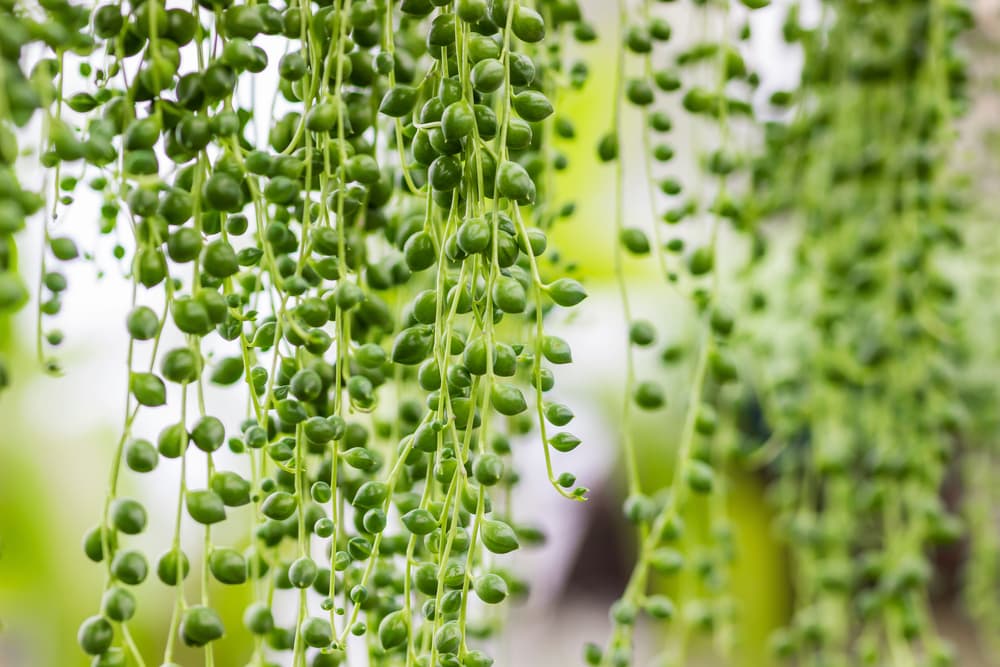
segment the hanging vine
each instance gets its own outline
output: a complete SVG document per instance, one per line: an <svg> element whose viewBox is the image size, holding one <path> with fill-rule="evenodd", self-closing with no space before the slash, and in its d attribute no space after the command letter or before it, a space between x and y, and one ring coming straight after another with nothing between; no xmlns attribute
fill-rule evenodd
<svg viewBox="0 0 1000 667"><path fill-rule="evenodd" d="M588 293L550 236L581 214L558 185L590 75L578 47L598 38L576 0L108 0L98 2L0 0L0 317L36 300L34 352L42 369L57 376L66 262L120 260L118 275L130 283L123 415L98 520L84 537L84 553L100 566L104 591L77 636L93 666L222 664L215 643L240 623L249 633L246 664L488 667L505 600L527 592L506 555L544 538L513 500L525 447L540 450L548 490L571 502L587 500L565 456L582 444L557 378L574 353L552 330ZM729 507L730 470L764 471L780 538L788 547L794 612L773 640L776 655L798 665L950 665L957 659L934 618L934 549L967 538L965 597L986 638L998 623L994 386L969 372L979 363L969 311L989 301L990 267L976 274L981 295L971 298L948 262L967 257L965 181L953 147L970 91L958 44L973 18L960 0L826 1L809 22L798 2L789 3L781 36L804 57L800 86L767 90L768 63L754 58L755 18L779 10L767 0L615 1L615 29L600 31L614 55L611 106L594 158L614 174L614 299L626 333L620 425L625 518L635 531L636 563L620 597L611 605L607 642L585 644L584 659L592 665L688 664L700 636L726 664L738 658L740 622L731 579L738 552ZM147 609L138 587L149 578L171 588L169 619L155 650L135 636L134 623ZM634 424L639 413L664 422L656 453L672 462L664 489L643 477ZM660 331L664 318L636 296L640 274L645 292L682 295L693 341L683 346ZM156 469L176 480L166 523L125 491ZM220 586L248 592L240 618L225 613L218 601ZM154 556L135 536L148 531L164 537L167 547ZM652 645L636 627L643 614L664 629ZM672 387L656 357L687 379ZM663 417L668 402L681 407L680 424ZM952 479L962 480L959 502L945 493ZM11 366L0 361L0 385L7 385ZM38 256L33 276L19 260ZM36 187L23 164L43 174Z"/></svg>

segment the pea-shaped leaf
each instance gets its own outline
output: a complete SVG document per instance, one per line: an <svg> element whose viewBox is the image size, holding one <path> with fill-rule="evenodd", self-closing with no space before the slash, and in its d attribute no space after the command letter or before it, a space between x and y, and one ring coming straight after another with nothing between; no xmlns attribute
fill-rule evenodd
<svg viewBox="0 0 1000 667"><path fill-rule="evenodd" d="M491 392L491 401L494 408L502 415L511 416L519 414L525 411L527 407L525 399L521 391L515 386L508 383L497 382L493 384Z"/></svg>
<svg viewBox="0 0 1000 667"><path fill-rule="evenodd" d="M289 518L295 510L297 505L297 501L295 496L287 492L281 491L276 491L268 496L264 501L261 507L261 511L266 517L280 521Z"/></svg>
<svg viewBox="0 0 1000 667"><path fill-rule="evenodd" d="M186 492L186 506L189 514L196 522L208 525L223 521L226 517L225 506L221 497L212 491L208 490L196 490Z"/></svg>
<svg viewBox="0 0 1000 667"><path fill-rule="evenodd" d="M514 161L505 161L500 165L497 175L497 184L499 193L504 197L521 204L531 204L536 198L536 187L533 180L524 167Z"/></svg>
<svg viewBox="0 0 1000 667"><path fill-rule="evenodd" d="M565 307L571 307L576 305L583 301L587 296L585 289L578 281L568 278L563 278L555 281L548 286L548 294L556 304Z"/></svg>
<svg viewBox="0 0 1000 667"><path fill-rule="evenodd" d="M572 353L569 344L564 340L556 336L544 336L542 343L543 356L552 363L557 364L566 364L572 362Z"/></svg>
<svg viewBox="0 0 1000 667"><path fill-rule="evenodd" d="M389 614L380 622L378 630L379 640L384 650L390 650L399 646L406 642L409 632L409 625L405 610L399 610Z"/></svg>
<svg viewBox="0 0 1000 667"><path fill-rule="evenodd" d="M486 549L495 554L506 554L519 548L519 543L516 535L511 526L504 522L499 520L487 519L483 521L481 528L481 538Z"/></svg>
<svg viewBox="0 0 1000 667"><path fill-rule="evenodd" d="M533 90L526 90L517 94L513 97L512 104L519 115L524 119L530 122L540 122L552 114L554 110L552 104L543 93Z"/></svg>
<svg viewBox="0 0 1000 667"><path fill-rule="evenodd" d="M462 642L463 638L463 632L457 621L448 621L437 630L434 637L434 645L437 651L442 654L450 654L457 653Z"/></svg>
<svg viewBox="0 0 1000 667"><path fill-rule="evenodd" d="M184 611L179 630L182 639L187 646L200 647L222 637L224 633L224 627L221 619L215 610L206 606L198 605L190 607Z"/></svg>
<svg viewBox="0 0 1000 667"><path fill-rule="evenodd" d="M391 117L401 117L405 116L411 112L416 104L417 96L417 92L415 88L403 85L396 85L388 90L382 99L379 106L379 111L384 114Z"/></svg>
<svg viewBox="0 0 1000 667"><path fill-rule="evenodd" d="M215 384L222 385L231 385L237 382L243 377L244 371L244 365L242 356L231 356L220 359L211 374L210 381Z"/></svg>
<svg viewBox="0 0 1000 667"><path fill-rule="evenodd" d="M433 328L427 325L416 325L403 330L394 341L392 351L392 361L404 365L416 365L422 362L430 353L433 343Z"/></svg>
<svg viewBox="0 0 1000 667"><path fill-rule="evenodd" d="M438 523L431 512L426 509L420 508L416 508L403 515L401 520L405 527L411 532L416 535L426 535L430 533L437 527Z"/></svg>
<svg viewBox="0 0 1000 667"><path fill-rule="evenodd" d="M146 372L134 372L131 377L130 384L130 388L137 401L141 404L150 407L160 406L166 404L166 390L164 382L155 374Z"/></svg>
<svg viewBox="0 0 1000 667"><path fill-rule="evenodd" d="M155 337L159 329L159 319L154 311L150 308L146 306L138 306L131 311L127 318L127 328L130 335L133 339L140 340L149 340Z"/></svg>
<svg viewBox="0 0 1000 667"><path fill-rule="evenodd" d="M499 575L492 573L488 573L476 579L474 583L474 589L478 597L484 602L488 604L498 604L508 597L508 586L506 581Z"/></svg>
<svg viewBox="0 0 1000 667"><path fill-rule="evenodd" d="M360 509L371 509L380 507L385 500L388 494L388 488L386 484L378 481L368 481L363 484L356 493L352 502L353 506Z"/></svg>
<svg viewBox="0 0 1000 667"><path fill-rule="evenodd" d="M500 276L494 285L493 294L494 302L499 309L506 313L514 314L524 312L527 305L527 296L524 288L518 280L509 276Z"/></svg>
<svg viewBox="0 0 1000 667"><path fill-rule="evenodd" d="M580 438L568 432L560 432L551 437L549 441L553 448L561 452L569 452L573 450L582 443L581 442Z"/></svg>

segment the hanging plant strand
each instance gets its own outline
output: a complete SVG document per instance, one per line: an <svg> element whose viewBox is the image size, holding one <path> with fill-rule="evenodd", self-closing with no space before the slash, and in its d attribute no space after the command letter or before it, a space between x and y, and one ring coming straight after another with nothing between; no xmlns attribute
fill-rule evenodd
<svg viewBox="0 0 1000 667"><path fill-rule="evenodd" d="M76 639L93 667L216 665L284 666L485 667L496 664L505 604L528 594L509 554L545 539L514 493L533 448L546 492L568 501L587 500L568 455L584 442L558 375L575 355L558 331L580 325L569 314L595 287L553 241L565 224L593 231L561 190L575 137L590 67L574 55L598 36L576 0L275 0L0 0L0 315L7 324L28 301L35 301L33 355L45 373L60 375L61 313L72 261L128 282L123 414L100 507L82 545L104 584ZM612 86L596 147L579 152L613 174L614 216L601 224L614 235L608 291L625 334L622 372L617 420L624 517L636 544L634 568L609 613L606 641L580 641L585 663L607 667L691 664L702 649L726 665L740 661L748 610L736 582L740 543L732 480L756 474L775 513L775 534L787 551L791 615L771 639L774 658L789 665L945 667L960 661L937 620L936 550L967 543L961 570L968 609L986 639L1000 636L995 430L997 389L976 323L995 329L991 253L968 248L971 187L953 150L972 91L959 43L973 16L961 0L770 2L766 0L618 0L592 5L618 22L605 36ZM766 14L784 13L781 47L804 57L799 84L776 91L753 39ZM128 495L154 473L171 483L161 507ZM655 485L642 460L649 453L668 462L669 478ZM22 367L0 358L0 388ZM640 433L646 421L658 425L653 446ZM143 595L147 581L169 595Z"/></svg>
<svg viewBox="0 0 1000 667"><path fill-rule="evenodd" d="M63 34L46 39L57 55L36 66L49 94L9 113L22 126L34 106L45 113L46 154L57 180L90 172L93 193L103 198L101 234L116 236L133 284L133 305L127 317L129 392L102 519L84 540L88 557L107 566L100 612L80 625L79 644L100 665L145 664L128 624L143 608L133 588L152 575L177 591L163 653L153 664L177 664L182 646L202 650L204 665L216 664L213 647L230 626L211 598L216 585L247 586L253 594L242 623L255 637L249 663L267 665L273 652L287 652L289 665L334 665L364 654L371 664L493 664L471 637L489 635L498 616L484 612L524 587L504 566L504 555L538 538L513 512L509 490L516 482L511 439L524 439L543 449L551 487L566 498L582 500L587 492L556 461L580 441L565 428L574 413L556 399L554 368L573 358L567 342L545 332L546 318L585 299L584 288L547 259L547 230L574 211L556 199L550 172L566 165L552 150L553 103L564 83L558 41L582 20L575 3L377 2L342 0L286 6L201 2L183 9L150 0L86 9L53 2L59 28L83 32L73 54L90 90L68 92ZM131 545L132 536L152 527L142 502L117 493L123 478L166 466L180 473L170 548L155 558ZM241 424L227 424L214 413L205 385L231 386L246 397L247 417ZM47 258L66 262L79 256L74 242L51 229L74 202L70 194L54 202L45 237ZM220 543L218 526L248 520L249 545ZM146 410L172 411L174 423L155 434L137 427ZM278 84L270 115L256 105L259 81L274 73ZM18 208L7 233L41 204L18 190ZM10 261L6 305L15 306L26 296ZM218 452L226 447L250 475L220 466ZM294 597L294 617L279 617L276 601ZM44 273L43 290L59 296L58 274ZM202 525L199 543L187 543L189 523ZM205 487L191 483L196 466L204 467ZM200 577L195 596L183 584L188 576Z"/></svg>

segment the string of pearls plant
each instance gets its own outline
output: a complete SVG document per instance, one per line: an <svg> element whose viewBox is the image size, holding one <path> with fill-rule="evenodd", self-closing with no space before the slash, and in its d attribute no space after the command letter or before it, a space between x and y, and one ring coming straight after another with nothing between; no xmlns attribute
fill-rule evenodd
<svg viewBox="0 0 1000 667"><path fill-rule="evenodd" d="M767 356L788 373L773 374L761 397L773 431L766 445L748 456L775 469L779 482L772 488L782 530L794 561L794 615L790 626L775 636L776 653L794 661L830 665L956 665L956 653L937 631L930 600L935 591L933 549L957 541L966 529L943 494L944 481L952 474L961 439L972 435L961 404L964 333L955 309L958 286L942 266L961 245L961 185L951 168L956 119L965 104L964 67L955 39L972 23L963 3L936 1L877 4L831 3L816 28L802 28L795 5L784 26L786 40L803 44L806 62L792 123L771 125L759 167L761 191L772 214L801 221L789 283L794 284L778 306L795 311L805 327L792 346L771 345Z"/></svg>
<svg viewBox="0 0 1000 667"><path fill-rule="evenodd" d="M589 74L572 45L597 39L577 0L100 0L0 0L0 313L6 317L37 297L37 359L58 375L56 318L68 285L59 263L93 258L109 247L131 284L125 408L98 522L84 537L84 552L104 573L103 594L79 629L78 642L95 667L221 665L215 643L240 625L249 633L242 660L250 666L489 667L489 641L502 626L501 602L527 593L506 555L544 539L513 501L516 442L541 449L550 491L574 502L587 499L564 456L582 444L557 385L559 367L574 360L570 345L547 327L588 296L548 234L579 214L556 186L568 161L560 146L577 136L571 111ZM986 440L990 422L962 415L981 403L959 379L969 351L957 286L940 264L961 247L961 206L951 154L966 89L956 41L972 21L961 0L827 1L809 28L791 2L782 35L805 55L800 87L764 94L751 47L753 18L770 0L617 0L613 108L594 156L615 172L614 273L627 333L621 427L626 519L636 529L636 567L610 613L608 642L582 648L587 664L623 667L647 663L635 640L641 614L669 627L658 639L656 664L685 665L698 635L708 636L725 663L738 654L740 613L730 592L735 546L728 506L727 469L765 469L790 561L795 614L774 639L775 655L798 665L950 665L955 658L932 616L932 546L971 534L969 606L986 627L1000 616L987 590L999 581L986 448L971 457L967 526L941 494L965 438ZM690 346L667 340L633 297L630 266L652 264L658 289L685 295L695 336ZM632 426L637 411L660 415L669 400L682 404L683 418L663 445L673 464L666 489L645 488ZM178 479L166 525L156 525L142 502L118 492L124 483L168 466ZM171 590L169 618L156 654L134 636L134 620L144 611L139 585L154 579ZM22 275L17 240L29 221L41 230L40 274ZM789 272L778 286L765 280L777 231L795 238ZM687 386L668 387L645 358L652 349L667 364L687 363ZM652 220L635 219L625 204L636 187L648 190ZM18 163L40 163L46 179L38 192L22 187ZM221 586L247 592L241 613L229 615L217 603ZM169 538L166 551L145 554L135 536L151 530ZM246 406L242 421L227 419L213 400L219 394ZM99 245L81 249L80 218L97 220ZM786 343L770 335L775 312L794 332ZM85 186L100 210L83 213L76 192ZM158 432L144 427L150 411L170 416ZM688 13L683 31L670 23L679 6ZM632 178L624 163L634 157L643 177Z"/></svg>
<svg viewBox="0 0 1000 667"><path fill-rule="evenodd" d="M628 328L626 425L632 403L642 410L661 410L668 394L657 382L634 378L634 350L655 345L659 336L649 320L632 317L621 256L650 257L667 285L689 298L696 331L689 349L668 342L660 351L661 361L672 365L687 357L690 372L688 388L677 395L683 403L683 423L675 438L676 451L670 486L652 495L642 492L633 450L625 431L629 494L624 507L625 517L640 529L637 562L623 594L611 609L612 632L608 647L589 644L584 654L589 664L618 666L641 663L633 654L635 628L641 611L654 621L671 624L656 664L685 665L694 634L713 636L721 656L729 657L734 647L734 607L728 592L728 570L735 553L728 517L725 475L718 474L728 455L728 439L719 438L718 414L726 398L726 388L738 378L730 351L735 322L722 281L727 279L717 258L722 230L743 231L754 207L742 201L740 173L746 170L748 150L739 131L753 115L753 96L760 82L745 58L743 45L751 38L750 15L769 3L749 2L698 3L683 31L674 31L660 8L664 3L622 1L618 99L641 109L642 165L654 218L649 232L625 223L624 190L627 185L617 147L624 142L620 111L616 111L617 126L597 147L600 159L618 163L618 275ZM686 133L694 154L678 157L669 137L680 129ZM696 179L685 184L678 175L685 167L675 165L682 157L693 163ZM677 600L657 592L665 581L673 585ZM687 116L675 124L664 102Z"/></svg>
<svg viewBox="0 0 1000 667"><path fill-rule="evenodd" d="M551 485L566 498L582 499L586 491L554 459L581 442L566 427L574 413L553 398L554 367L572 361L566 341L544 333L547 313L578 304L587 294L549 258L545 230L573 212L556 201L546 173L562 165L549 151L554 97L568 84L559 53L539 46L582 20L574 3L429 2L373 3L364 0L289 4L199 2L183 9L150 0L87 9L56 3L85 37L79 49L67 49L59 34L48 41L56 57L37 66L54 102L41 105L46 127L45 161L103 194L102 232L123 235L120 254L130 262L134 306L128 316L130 393L100 523L84 539L87 556L107 566L100 612L81 624L79 642L97 665L147 664L128 628L140 605L133 590L151 574L177 591L164 651L154 664L177 664L178 646L204 648L204 665L214 664L213 645L230 624L211 603L212 581L252 589L242 622L255 636L249 664L272 664L270 654L288 651L291 665L334 665L361 654L372 664L489 665L493 660L470 644L492 628L481 607L498 604L520 587L497 558L539 538L510 514L510 437L530 433L545 453ZM180 468L172 546L154 559L128 543L147 529L147 508L116 491L123 474L146 474L161 464ZM203 387L207 383L242 386L248 404L244 423L226 424L213 414ZM98 54L89 92L64 91L70 56ZM46 234L46 254L67 261L79 255L73 240L49 233L72 196L56 200ZM277 73L278 93L270 116L245 101L264 71ZM136 415L149 409L172 410L177 422L156 434L133 432ZM217 525L237 518L251 525L246 549L213 540ZM180 529L187 520L203 525L202 563L192 563ZM249 476L217 467L213 454L224 446L246 459ZM297 615L278 619L272 610L283 588L295 591ZM280 36L286 47L276 64L255 40ZM207 487L193 487L185 481L193 466L206 466ZM183 333L184 345L161 349L165 329ZM183 583L190 573L201 577L191 598ZM310 592L321 597L322 615L310 612ZM44 273L44 287L56 295L56 274ZM179 389L179 401L167 405L168 386Z"/></svg>

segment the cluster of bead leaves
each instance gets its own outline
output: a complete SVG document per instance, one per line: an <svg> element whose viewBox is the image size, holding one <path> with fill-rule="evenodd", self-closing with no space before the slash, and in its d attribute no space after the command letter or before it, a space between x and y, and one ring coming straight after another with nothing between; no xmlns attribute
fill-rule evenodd
<svg viewBox="0 0 1000 667"><path fill-rule="evenodd" d="M561 495L580 500L587 492L554 462L581 442L564 428L574 413L553 399L553 366L572 361L568 344L544 330L546 315L586 298L581 284L560 275L545 232L574 209L556 200L552 175L566 164L555 145L575 131L552 107L565 87L583 85L586 66L565 67L562 41L594 39L574 0L337 0L276 5L228 0L106 2L95 7L0 0L0 310L11 313L27 300L13 237L35 213L45 218L38 316L58 314L67 279L49 265L81 256L64 221L80 182L103 198L99 224L133 281L126 416L100 524L85 536L85 552L108 572L99 614L84 621L78 639L96 665L146 664L128 628L138 610L136 588L150 573L176 593L161 664L178 665L181 645L201 650L206 665L231 622L212 607L212 588L246 586L253 600L241 621L256 639L247 650L249 664L490 665L493 661L469 640L490 635L500 616L486 609L524 588L496 557L542 537L511 515L512 438L525 437L544 449L548 480ZM597 157L618 164L617 269L629 335L624 430L628 517L638 528L638 564L613 613L610 645L585 650L592 664L628 665L638 612L674 621L672 664L683 664L688 632L703 629L730 651L732 612L725 569L733 557L721 463L768 462L783 533L795 547L796 617L774 642L778 655L830 664L950 664L953 655L935 632L929 609L927 547L963 531L939 498L955 436L966 423L953 407L962 333L950 313L957 290L937 268L938 257L961 237L949 220L957 207L945 164L965 72L953 44L970 17L958 1L830 2L817 28L802 28L794 2L783 31L807 55L801 90L771 94L770 111L790 109L788 121L765 124L765 151L752 162L737 147L731 125L755 118L757 79L738 48L750 28L729 22L770 3L766 0L694 1L708 24L725 26L690 45L668 48L672 30L651 0L619 1L622 28L615 114ZM665 282L691 296L698 331L673 483L661 497L643 493L628 430L630 411L662 409L667 392L651 378L637 378L634 350L658 343L654 325L633 313L623 267L628 257L653 259ZM779 300L753 295L749 312L781 300L809 325L798 346L753 348L792 372L734 400L734 326L715 256L721 226L752 233L752 263L766 258L762 218L801 220L795 275ZM180 471L171 547L153 560L129 543L148 521L144 505L117 492L125 468L139 475L168 464ZM660 193L650 203L660 217L646 230L625 220L621 144L625 103L641 113L645 174ZM704 182L686 186L672 176L671 117L657 104L671 97L716 135L702 156ZM35 119L43 126L42 160L52 201L19 185L17 131ZM229 425L210 413L204 384L241 387L247 402L247 420ZM738 449L756 433L734 434L748 403L761 406L772 434L759 452ZM213 527L229 518L250 524L248 543L214 544ZM140 412L172 409L177 422L156 434L137 432ZM653 575L680 578L681 599L650 594ZM240 471L218 469L213 454L225 445L244 465ZM257 82L278 82L269 114L258 102ZM993 583L987 547L970 572ZM206 488L188 487L188 469L206 466ZM200 545L184 544L181 526L202 525ZM52 328L38 341L39 355L62 339ZM161 350L164 331L182 334L184 345ZM282 597L295 598L290 618L275 612ZM89 88L66 88L71 65ZM661 358L674 363L685 351L666 344ZM197 573L197 603L183 584Z"/></svg>
<svg viewBox="0 0 1000 667"><path fill-rule="evenodd" d="M955 46L956 37L972 23L969 10L960 2L834 3L836 15L814 28L802 28L796 4L783 25L786 41L802 44L806 59L801 89L772 101L797 107L790 122L767 126L766 150L754 169L755 188L769 214L801 220L790 291L774 301L802 319L805 327L791 348L763 345L757 349L785 371L771 375L758 396L773 432L764 448L749 455L771 466L779 481L772 491L782 532L794 553L795 612L791 625L775 637L776 653L793 661L815 660L828 665L955 664L954 650L939 637L931 611L933 546L958 540L964 529L943 498L942 486L955 460L957 436L968 429L959 407L962 330L955 314L957 287L941 269L942 259L961 242L955 219L961 215L948 163L956 116L963 106L965 71Z"/></svg>
<svg viewBox="0 0 1000 667"><path fill-rule="evenodd" d="M935 630L929 607L929 547L959 538L963 528L943 504L941 489L955 435L963 426L955 405L959 331L951 314L957 288L937 269L935 260L961 238L947 217L957 210L945 164L954 135L951 122L961 104L964 67L954 48L955 37L970 25L970 14L960 3L889 3L875 11L867 5L834 2L817 29L801 28L797 2L791 9L783 32L788 43L801 43L807 59L801 90L772 92L764 106L771 115L792 108L791 122L767 123L763 157L745 165L731 144L730 122L754 115L753 94L759 82L732 42L707 40L677 53L672 66L654 69L655 43L670 40L670 26L651 14L652 2L638 3L639 22L631 21L632 3L619 2L623 23L618 98L643 108L643 144L657 163L671 163L675 151L650 136L672 130L671 118L651 108L660 93L682 92L684 110L719 122L719 144L702 162L719 181L706 206L692 196L662 215L664 223L701 222L711 242L690 250L682 239L663 240L655 221L651 241L643 229L624 225L620 167L618 231L622 247L632 256L654 255L667 282L684 285L694 276L692 297L706 324L695 354L692 387L670 492L659 500L642 495L627 431L624 435L629 492L625 515L640 528L639 560L623 596L611 610L613 633L607 650L589 644L585 655L590 664L631 665L632 637L639 612L673 622L675 642L661 657L668 664L683 664L690 629L708 632L724 655L732 649L725 567L734 554L724 509L724 478L712 474L712 461L773 462L781 531L795 548L796 613L791 626L774 637L775 654L795 661L818 655L824 664L883 664L887 660L952 665L955 655ZM805 343L780 350L751 338L752 354L764 353L778 367L795 369L776 383L750 359L751 382L765 385L762 395L720 392L737 374L725 348L734 326L720 299L714 249L719 218L749 233L751 267L766 259L767 239L759 220L790 215L802 220L803 238L796 251L797 262L782 323L811 313L813 331L798 332ZM655 383L637 380L631 353L627 365L626 424L631 404L647 411L662 407L664 393ZM698 514L708 548L697 550L683 521L689 492L712 494L706 514ZM619 257L619 277L631 346L646 347L656 340L651 324L633 317ZM972 538L985 545L974 553L969 572L989 591L993 540ZM718 85L708 88L685 82L686 67L707 60L716 66ZM670 598L649 593L652 573L680 579L678 609ZM751 196L740 202L727 187L727 178L747 167L752 180ZM683 187L675 178L658 178L647 156L645 174L664 196L682 196ZM759 441L753 414L762 406L771 435L765 447L750 453L739 444ZM621 123L600 142L599 157L618 161ZM712 447L711 438L722 427L741 427L742 433ZM749 312L768 310L764 292L749 294ZM628 53L641 57L643 76L628 77ZM989 613L980 588L973 586L974 612ZM682 352L669 344L663 351L663 361L674 362ZM733 4L721 2L716 20L734 16ZM688 272L677 271L679 253L686 253ZM711 286L699 289L698 276L710 276ZM723 410L732 423L720 425L716 417ZM739 39L749 38L749 26L739 27ZM743 2L750 11L769 3ZM865 564L854 573L854 558ZM769 330L765 319L756 334Z"/></svg>
<svg viewBox="0 0 1000 667"><path fill-rule="evenodd" d="M15 307L26 299L9 238L43 200L19 189L12 167L18 151L8 124L24 125L36 108L44 118L43 164L55 173L58 196L45 230L46 260L69 261L80 254L73 239L53 234L79 180L103 197L101 232L117 235L133 283L126 415L101 522L84 537L86 555L107 567L100 612L82 623L78 642L96 665L146 664L128 628L139 608L136 587L152 577L177 591L161 664L175 665L180 645L202 649L205 665L231 622L212 606L211 591L217 585L248 586L253 598L241 621L256 639L247 652L250 665L274 664L271 656L290 651L289 665L337 665L360 658L372 664L485 666L493 660L469 641L491 633L497 616L483 610L524 589L498 557L543 537L511 516L511 437L526 437L544 450L550 485L570 500L586 496L571 473L555 473L556 452L571 452L581 441L564 428L574 417L569 407L553 400L554 366L572 361L568 343L545 332L544 319L555 307L571 308L587 296L578 281L552 274L559 260L547 246L546 229L574 212L554 200L551 172L567 163L551 142L573 136L569 123L557 124L551 100L567 85L582 86L587 70L577 65L566 76L559 39L592 39L574 0L438 0L289 2L286 6L213 0L169 7L160 0L103 3L94 8L50 0L40 4L3 2L4 87L4 254L3 305ZM126 469L140 475L167 464L181 471L171 547L153 559L128 542L148 528L147 508L117 491ZM205 383L244 388L248 417L240 424L225 424L206 405ZM250 544L214 544L213 527L235 518L252 522ZM133 432L140 412L172 409L176 422L156 434ZM45 314L56 314L65 278L42 265ZM278 84L270 114L254 104L256 85L267 72ZM22 46L42 41L49 52L27 76L19 70ZM213 455L223 446L244 460L243 472L217 468ZM286 620L273 611L282 589L294 590L296 613ZM76 62L89 90L65 90L69 64ZM191 522L203 526L201 545L184 544L181 527ZM204 489L187 485L188 470L201 463L208 468ZM164 330L182 334L183 345L161 350ZM200 573L197 600L191 599L183 581ZM285 45L278 59L260 44L268 40Z"/></svg>
<svg viewBox="0 0 1000 667"><path fill-rule="evenodd" d="M672 622L666 648L658 657L666 664L683 665L693 632L715 637L723 655L732 649L734 611L728 593L728 567L734 556L731 531L727 521L724 477L716 472L728 453L722 446L717 415L726 389L738 377L729 346L735 320L726 306L715 254L723 226L739 231L746 227L752 211L732 185L747 168L734 126L751 126L754 118L753 98L760 81L746 61L739 45L750 38L749 13L770 3L756 1L703 3L693 12L702 29L695 34L674 36L671 26L653 0L621 1L617 100L612 129L598 143L598 159L617 164L618 195L616 268L627 327L625 427L623 434L629 493L624 506L625 517L638 527L639 547L637 561L624 593L611 609L612 634L606 649L589 643L584 652L588 664L624 666L640 660L633 653L634 629L641 612L655 620ZM642 488L628 425L633 409L656 412L666 405L666 390L652 378L638 378L636 356L660 342L660 360L672 366L687 357L691 373L682 429L676 436L677 447L672 484L656 494ZM687 296L692 303L695 325L695 344L689 350L660 338L652 322L635 314L624 269L626 258L654 262L665 284ZM654 218L648 228L626 220L624 189L627 181L619 152L628 139L621 104L637 108L641 119L642 164ZM684 132L704 132L710 137L692 158L698 167L693 183L682 184L670 136L677 128L667 109L672 106L682 109ZM681 600L653 593L659 577L674 581Z"/></svg>

